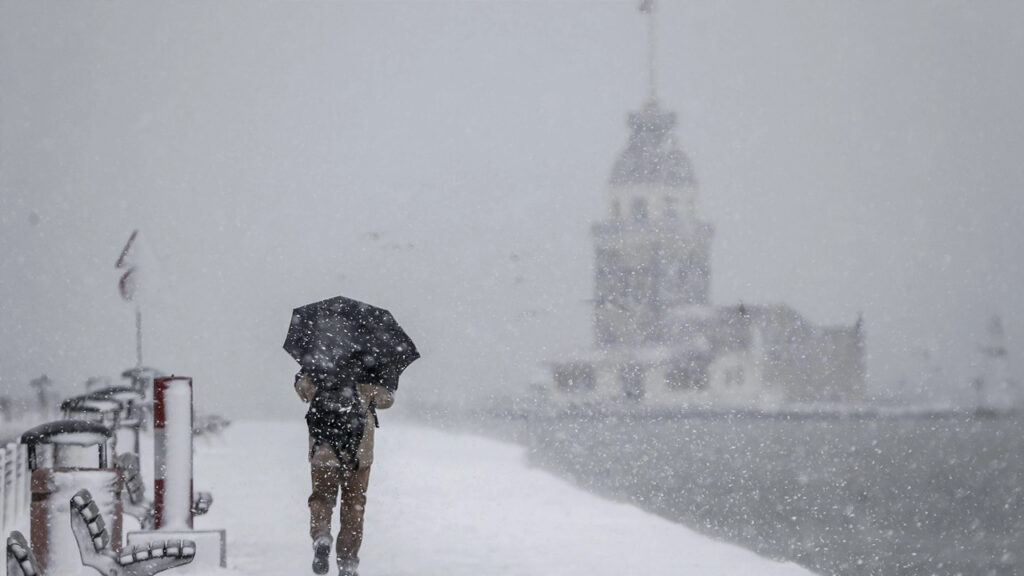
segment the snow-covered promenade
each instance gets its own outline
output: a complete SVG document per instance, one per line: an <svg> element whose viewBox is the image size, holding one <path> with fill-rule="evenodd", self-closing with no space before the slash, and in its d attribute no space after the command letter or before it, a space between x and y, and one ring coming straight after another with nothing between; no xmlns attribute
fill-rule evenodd
<svg viewBox="0 0 1024 576"><path fill-rule="evenodd" d="M361 573L365 576L621 576L632 575L655 576L756 574L760 576L809 574L800 567L770 561L745 550L708 539L681 526L625 505L590 495L549 474L526 466L521 447L472 436L462 436L389 421L377 433L376 461L371 478ZM196 441L195 489L212 489L216 502L209 515L197 519L197 527L226 527L231 573L250 575L310 574L311 550L307 530L308 467L305 461L305 425L301 421L293 423L239 422L230 427L221 439Z"/></svg>

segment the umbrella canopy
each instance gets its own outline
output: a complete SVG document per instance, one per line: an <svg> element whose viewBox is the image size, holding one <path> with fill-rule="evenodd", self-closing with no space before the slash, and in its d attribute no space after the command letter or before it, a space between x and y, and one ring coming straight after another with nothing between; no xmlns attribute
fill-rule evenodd
<svg viewBox="0 0 1024 576"><path fill-rule="evenodd" d="M388 311L362 302L339 296L294 309L284 348L300 365L304 371L332 374L381 385L393 390L397 389L399 376L419 355L413 342Z"/></svg>

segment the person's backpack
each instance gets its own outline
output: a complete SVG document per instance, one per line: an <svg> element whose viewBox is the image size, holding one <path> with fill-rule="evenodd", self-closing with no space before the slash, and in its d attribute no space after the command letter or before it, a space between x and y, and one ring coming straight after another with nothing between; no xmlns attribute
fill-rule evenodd
<svg viewBox="0 0 1024 576"><path fill-rule="evenodd" d="M306 416L309 433L313 440L310 456L322 443L332 448L342 466L353 470L358 468L358 449L362 440L368 416L362 405L356 383L350 379L341 379L325 375L311 375L316 388L315 393Z"/></svg>

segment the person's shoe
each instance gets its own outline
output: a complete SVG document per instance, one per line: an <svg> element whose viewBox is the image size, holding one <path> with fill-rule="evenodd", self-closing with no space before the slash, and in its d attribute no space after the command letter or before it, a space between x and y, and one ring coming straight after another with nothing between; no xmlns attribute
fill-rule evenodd
<svg viewBox="0 0 1024 576"><path fill-rule="evenodd" d="M339 572L339 576L358 576L357 567L358 569L359 559L339 559L338 562Z"/></svg>
<svg viewBox="0 0 1024 576"><path fill-rule="evenodd" d="M312 564L312 569L315 574L320 575L326 574L329 569L329 559L331 544L331 539L322 537L315 540L313 545L314 553L314 558Z"/></svg>

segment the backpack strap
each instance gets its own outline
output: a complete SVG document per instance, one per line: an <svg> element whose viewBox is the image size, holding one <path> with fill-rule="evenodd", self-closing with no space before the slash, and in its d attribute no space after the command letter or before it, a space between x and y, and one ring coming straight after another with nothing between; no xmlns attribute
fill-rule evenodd
<svg viewBox="0 0 1024 576"><path fill-rule="evenodd" d="M372 416L374 420L374 428L380 428L379 418L377 413L375 401L371 401L369 407L369 411Z"/></svg>

